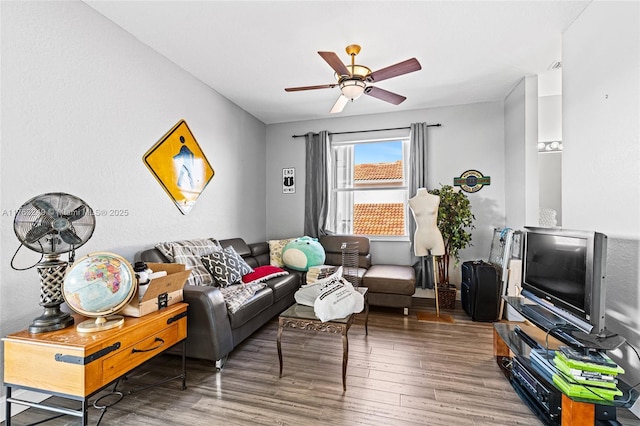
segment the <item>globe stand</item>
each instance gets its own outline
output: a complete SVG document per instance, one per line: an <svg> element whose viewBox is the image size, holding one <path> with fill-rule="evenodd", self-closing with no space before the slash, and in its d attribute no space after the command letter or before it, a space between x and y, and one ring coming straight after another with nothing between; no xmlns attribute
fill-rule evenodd
<svg viewBox="0 0 640 426"><path fill-rule="evenodd" d="M64 276L68 263L59 260L59 254L47 254L44 262L38 263L37 268L41 279L40 304L45 310L42 315L34 319L28 330L34 334L59 330L68 327L74 323L74 318L68 313L61 311L60 306L64 301L61 288L64 280Z"/></svg>
<svg viewBox="0 0 640 426"><path fill-rule="evenodd" d="M114 315L109 317L101 316L98 317L94 320L90 319L82 322L77 325L76 328L78 332L95 332L107 330L121 326L124 322L124 317L120 315Z"/></svg>

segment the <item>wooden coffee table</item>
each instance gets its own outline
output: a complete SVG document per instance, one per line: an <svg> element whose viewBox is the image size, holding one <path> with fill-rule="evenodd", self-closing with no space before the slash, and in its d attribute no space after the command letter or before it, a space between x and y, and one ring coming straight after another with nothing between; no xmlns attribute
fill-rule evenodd
<svg viewBox="0 0 640 426"><path fill-rule="evenodd" d="M296 303L280 314L277 338L277 348L279 360L280 372L279 377L282 377L283 367L283 362L281 346L281 339L284 328L288 328L326 332L336 334L341 334L343 343L343 352L342 375L343 390L346 391L346 375L348 359L348 331L352 324L357 314L352 314L344 318L323 322L315 315L313 307L303 305ZM368 335L368 317L369 307L367 295L368 288L358 287L357 290L364 295L365 330L365 334Z"/></svg>

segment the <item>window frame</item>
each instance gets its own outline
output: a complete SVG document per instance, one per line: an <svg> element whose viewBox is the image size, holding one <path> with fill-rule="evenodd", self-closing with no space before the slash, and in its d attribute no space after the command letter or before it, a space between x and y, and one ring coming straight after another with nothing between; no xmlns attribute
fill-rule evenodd
<svg viewBox="0 0 640 426"><path fill-rule="evenodd" d="M410 215L407 206L409 195L409 152L410 138L409 134L398 134L375 138L361 138L345 137L335 140L332 138L330 142L330 160L327 165L328 169L329 183L329 201L327 223L327 228L336 233L338 228L337 219L337 198L340 193L349 193L353 194L371 191L402 191L402 203L404 207L403 211L404 217L404 235L375 235L363 234L373 241L410 241L409 226ZM398 140L402 145L402 169L403 176L401 185L385 186L379 186L368 188L360 188L353 186L353 181L351 187L338 188L338 172L337 150L335 148L353 146L355 151L355 146L361 144L369 144L387 142L393 142ZM352 167L355 167L355 155L352 156ZM350 226L351 230L350 235L353 235L353 219ZM352 199L351 204L353 209L354 204Z"/></svg>

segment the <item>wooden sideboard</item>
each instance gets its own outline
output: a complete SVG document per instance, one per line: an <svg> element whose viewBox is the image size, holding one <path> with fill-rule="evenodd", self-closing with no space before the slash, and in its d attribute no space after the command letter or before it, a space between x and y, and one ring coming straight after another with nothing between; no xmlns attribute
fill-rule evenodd
<svg viewBox="0 0 640 426"><path fill-rule="evenodd" d="M126 317L122 327L91 333L79 333L74 325L58 331L32 334L25 330L9 335L2 339L4 343L4 380L7 391L6 407L7 425L11 424L11 404L31 406L61 412L57 408L12 398L12 389L30 389L81 401L83 406L78 410L61 410L66 414L83 418L83 424L87 424L87 405L89 397L148 360L187 338L187 304L179 303L139 318ZM186 376L183 350L182 376L182 387L186 389ZM75 316L76 325L86 318Z"/></svg>

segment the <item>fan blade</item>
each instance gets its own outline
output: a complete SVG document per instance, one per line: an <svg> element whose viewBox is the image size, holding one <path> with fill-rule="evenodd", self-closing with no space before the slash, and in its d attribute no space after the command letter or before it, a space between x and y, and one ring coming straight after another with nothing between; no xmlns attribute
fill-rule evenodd
<svg viewBox="0 0 640 426"><path fill-rule="evenodd" d="M319 51L318 53L334 70L339 76L346 75L350 75L350 73L346 66L334 52L327 52Z"/></svg>
<svg viewBox="0 0 640 426"><path fill-rule="evenodd" d="M67 229L60 232L60 236L65 243L75 246L75 245L79 245L82 241L74 232L68 229Z"/></svg>
<svg viewBox="0 0 640 426"><path fill-rule="evenodd" d="M54 229L47 225L38 225L30 229L25 236L25 241L29 244L34 243L46 235Z"/></svg>
<svg viewBox="0 0 640 426"><path fill-rule="evenodd" d="M375 87L368 86L365 90L365 94L386 101L395 105L402 103L407 98L398 94Z"/></svg>
<svg viewBox="0 0 640 426"><path fill-rule="evenodd" d="M420 70L421 66L419 62L414 58L412 58L396 64L395 64L379 70L373 72L367 79L372 82L377 82L394 77L409 73Z"/></svg>
<svg viewBox="0 0 640 426"><path fill-rule="evenodd" d="M51 217L55 219L59 217L57 211L53 208L51 204L41 199L35 199L32 204L43 214Z"/></svg>
<svg viewBox="0 0 640 426"><path fill-rule="evenodd" d="M305 86L301 87L285 88L284 90L288 92L311 90L319 89L332 88L336 87L339 84L334 84L319 85L311 86Z"/></svg>
<svg viewBox="0 0 640 426"><path fill-rule="evenodd" d="M338 113L342 112L342 111L349 100L348 98L341 94L338 98L330 111L330 113Z"/></svg>
<svg viewBox="0 0 640 426"><path fill-rule="evenodd" d="M84 217L87 212L87 206L85 205L81 205L75 209L70 213L67 215L62 216L69 221L72 222Z"/></svg>

